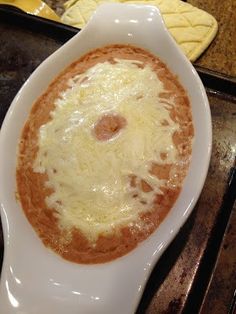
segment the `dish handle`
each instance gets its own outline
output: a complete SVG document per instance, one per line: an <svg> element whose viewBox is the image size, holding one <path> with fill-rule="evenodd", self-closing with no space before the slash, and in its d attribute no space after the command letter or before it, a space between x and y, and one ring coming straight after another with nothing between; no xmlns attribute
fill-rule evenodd
<svg viewBox="0 0 236 314"><path fill-rule="evenodd" d="M148 49L154 52L153 49L153 40L158 41L162 44L169 46L170 44L178 47L165 25L163 18L158 8L154 6L148 5L125 4L117 3L107 3L99 6L98 8L92 16L87 24L80 33L80 36L85 36L87 41L91 41L91 48L97 38L99 38L99 43L102 37L102 45L111 44L111 38L115 38L115 44L123 43L139 45L141 39L144 48ZM152 34L156 34L154 39Z"/></svg>

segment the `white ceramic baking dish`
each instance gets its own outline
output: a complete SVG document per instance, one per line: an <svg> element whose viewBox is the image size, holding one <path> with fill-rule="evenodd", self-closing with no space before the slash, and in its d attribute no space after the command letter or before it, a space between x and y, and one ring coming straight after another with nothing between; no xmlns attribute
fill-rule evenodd
<svg viewBox="0 0 236 314"><path fill-rule="evenodd" d="M73 314L77 313L86 314L127 314L134 313L152 269L164 251L186 220L193 208L201 192L208 169L210 157L212 136L211 129L211 117L208 102L204 88L194 68L180 50L166 28L159 11L154 7L148 6L117 4L107 4L99 7L85 28L41 64L25 83L13 101L2 126L0 141L0 189L1 215L3 227L5 249L0 288L0 303L1 313L8 314L12 313L27 314ZM159 56L178 77L188 93L191 101L195 131L195 137L191 165L180 196L171 211L156 231L146 240L130 253L114 261L98 265L81 265L68 262L45 247L28 222L20 206L15 197L16 185L15 178L17 145L22 128L32 105L39 95L45 90L52 79L65 67L83 54L94 48L112 43L130 43L144 48Z"/></svg>

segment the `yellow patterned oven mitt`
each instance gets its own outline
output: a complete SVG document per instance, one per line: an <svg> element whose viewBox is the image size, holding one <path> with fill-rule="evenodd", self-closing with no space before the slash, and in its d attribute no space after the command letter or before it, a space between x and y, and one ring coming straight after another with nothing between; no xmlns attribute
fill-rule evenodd
<svg viewBox="0 0 236 314"><path fill-rule="evenodd" d="M157 6L161 12L166 25L170 32L185 54L191 61L195 61L209 45L216 35L218 28L217 22L214 17L206 12L180 0L137 0L135 1L125 0L70 0L64 4L65 8L65 12L61 18L62 22L79 28L83 28L98 6L103 3L119 2L133 4L145 4Z"/></svg>

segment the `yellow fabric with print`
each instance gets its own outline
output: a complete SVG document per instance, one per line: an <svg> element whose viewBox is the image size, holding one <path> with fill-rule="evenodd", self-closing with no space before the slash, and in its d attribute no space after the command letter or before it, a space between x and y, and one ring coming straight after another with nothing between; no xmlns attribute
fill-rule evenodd
<svg viewBox="0 0 236 314"><path fill-rule="evenodd" d="M69 0L64 4L65 8L65 12L61 18L63 23L71 25L75 27L82 28L85 26L91 16L99 5L103 3L107 3L116 2L132 4L142 4L153 5L159 8L163 16L165 23L171 34L187 57L192 61L195 61L209 45L216 35L218 28L217 22L214 17L206 12L180 0L136 0L132 1L128 0Z"/></svg>

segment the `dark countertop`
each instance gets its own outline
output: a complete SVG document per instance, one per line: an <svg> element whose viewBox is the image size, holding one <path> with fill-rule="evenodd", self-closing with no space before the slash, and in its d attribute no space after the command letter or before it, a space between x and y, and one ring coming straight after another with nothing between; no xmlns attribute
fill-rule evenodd
<svg viewBox="0 0 236 314"><path fill-rule="evenodd" d="M188 0L188 2L197 7L204 10L213 15L216 19L218 23L218 32L214 40L209 47L196 62L196 64L200 65L213 70L233 76L236 76L236 11L235 0L226 0L222 1L216 0Z"/></svg>

